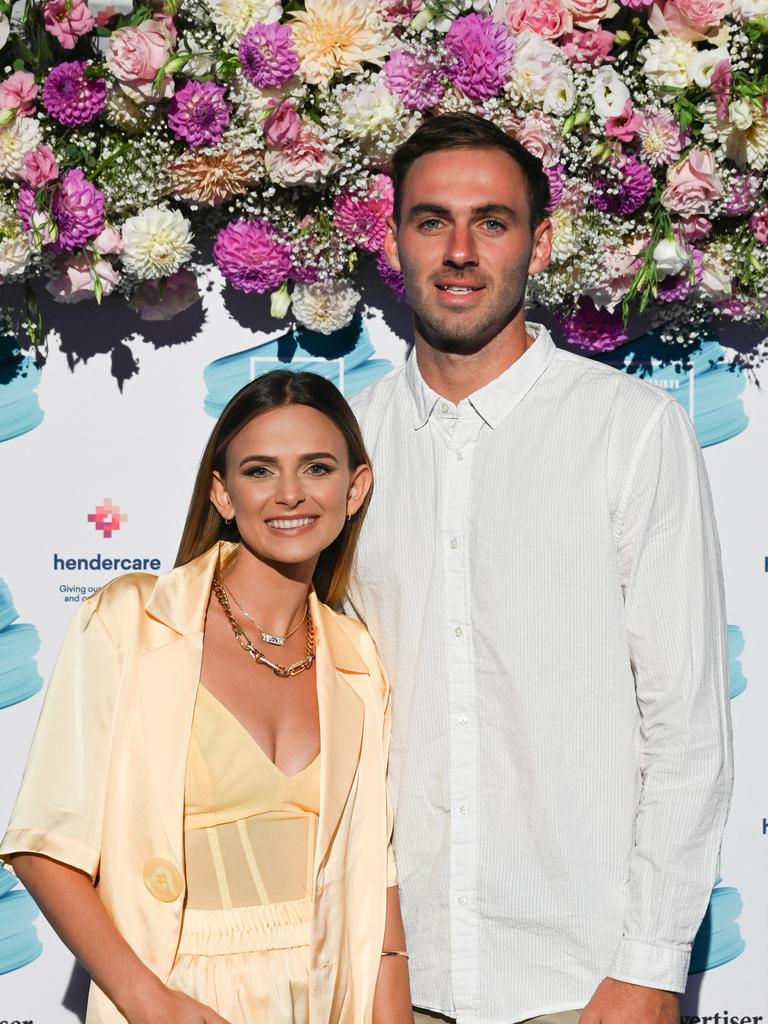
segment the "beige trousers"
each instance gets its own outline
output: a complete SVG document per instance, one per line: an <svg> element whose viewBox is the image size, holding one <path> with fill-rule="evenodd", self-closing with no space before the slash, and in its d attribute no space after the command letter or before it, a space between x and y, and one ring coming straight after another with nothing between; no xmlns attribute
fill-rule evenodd
<svg viewBox="0 0 768 1024"><path fill-rule="evenodd" d="M519 1024L578 1024L580 1016L580 1011L574 1010L545 1015L529 1019ZM450 1021L450 1018L446 1018L439 1015L434 1015L416 1010L414 1013L414 1020L415 1024L435 1024L440 1021Z"/></svg>

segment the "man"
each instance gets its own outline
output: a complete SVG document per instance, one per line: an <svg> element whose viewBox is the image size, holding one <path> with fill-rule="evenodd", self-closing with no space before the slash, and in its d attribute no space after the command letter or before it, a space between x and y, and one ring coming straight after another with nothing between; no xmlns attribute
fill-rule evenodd
<svg viewBox="0 0 768 1024"><path fill-rule="evenodd" d="M665 392L600 364L557 350L545 328L524 321L526 276L544 270L550 255L547 184L539 162L492 124L471 115L445 115L427 121L394 158L395 209L386 240L387 258L403 275L415 318L415 349L407 363L354 401L372 458L377 491L362 533L349 604L368 625L392 679L394 723L390 767L396 845L417 1020L454 1019L461 1024L506 1024L526 1020L567 1024L677 1024L692 943L714 882L731 781L725 632L718 544L703 461L693 429L682 407Z"/></svg>

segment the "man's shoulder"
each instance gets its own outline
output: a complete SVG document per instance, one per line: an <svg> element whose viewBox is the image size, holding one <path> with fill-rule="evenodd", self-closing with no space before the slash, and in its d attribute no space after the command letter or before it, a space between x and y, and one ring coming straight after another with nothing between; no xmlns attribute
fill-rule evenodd
<svg viewBox="0 0 768 1024"><path fill-rule="evenodd" d="M402 383L405 369L405 363L391 371L374 383L358 392L349 399L349 403L354 413L361 422L378 411L388 407L394 395L399 389Z"/></svg>
<svg viewBox="0 0 768 1024"><path fill-rule="evenodd" d="M663 387L599 361L558 348L556 352L556 364L561 372L569 377L571 386L583 393L584 400L590 402L599 401L619 412L624 411L631 416L654 417L660 414L676 400Z"/></svg>

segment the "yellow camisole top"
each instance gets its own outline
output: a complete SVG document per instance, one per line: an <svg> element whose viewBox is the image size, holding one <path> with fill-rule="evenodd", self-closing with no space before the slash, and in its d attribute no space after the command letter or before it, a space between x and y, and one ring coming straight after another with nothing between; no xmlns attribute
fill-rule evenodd
<svg viewBox="0 0 768 1024"><path fill-rule="evenodd" d="M184 828L188 907L198 909L219 909L291 901L312 895L314 857L320 798L320 755L299 773L287 776L273 763L243 725L210 691L200 684L196 700L186 776Z"/></svg>

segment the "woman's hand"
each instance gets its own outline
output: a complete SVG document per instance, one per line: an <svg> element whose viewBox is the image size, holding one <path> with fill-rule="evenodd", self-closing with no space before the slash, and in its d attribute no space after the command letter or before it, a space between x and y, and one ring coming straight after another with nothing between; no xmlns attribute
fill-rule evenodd
<svg viewBox="0 0 768 1024"><path fill-rule="evenodd" d="M226 1020L209 1007L182 993L160 985L158 991L144 990L126 1010L126 1017L130 1024L230 1024Z"/></svg>

